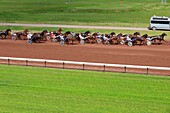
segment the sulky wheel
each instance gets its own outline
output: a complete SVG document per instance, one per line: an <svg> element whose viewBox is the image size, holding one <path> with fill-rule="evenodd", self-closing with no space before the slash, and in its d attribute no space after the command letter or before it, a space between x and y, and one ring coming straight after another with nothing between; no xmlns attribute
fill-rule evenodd
<svg viewBox="0 0 170 113"><path fill-rule="evenodd" d="M103 41L99 38L98 37L97 42L98 44L102 42Z"/></svg>
<svg viewBox="0 0 170 113"><path fill-rule="evenodd" d="M108 40L106 40L105 45L108 46L110 44Z"/></svg>
<svg viewBox="0 0 170 113"><path fill-rule="evenodd" d="M149 46L153 43L149 40L148 39L146 43L147 45L148 46Z"/></svg>
<svg viewBox="0 0 170 113"><path fill-rule="evenodd" d="M85 43L85 41L81 39L80 42L81 45L84 45Z"/></svg>
<svg viewBox="0 0 170 113"><path fill-rule="evenodd" d="M16 36L12 36L12 40L15 41L16 40Z"/></svg>
<svg viewBox="0 0 170 113"><path fill-rule="evenodd" d="M47 36L47 37L48 42L51 38L50 36Z"/></svg>
<svg viewBox="0 0 170 113"><path fill-rule="evenodd" d="M57 39L53 39L53 42L56 43L57 41Z"/></svg>
<svg viewBox="0 0 170 113"><path fill-rule="evenodd" d="M27 42L28 44L32 44L32 40L28 40Z"/></svg>
<svg viewBox="0 0 170 113"><path fill-rule="evenodd" d="M64 46L64 41L60 41L60 46Z"/></svg>
<svg viewBox="0 0 170 113"><path fill-rule="evenodd" d="M133 43L131 42L129 42L127 43L129 47L133 46Z"/></svg>
<svg viewBox="0 0 170 113"><path fill-rule="evenodd" d="M121 40L120 43L122 45L126 42L123 40Z"/></svg>

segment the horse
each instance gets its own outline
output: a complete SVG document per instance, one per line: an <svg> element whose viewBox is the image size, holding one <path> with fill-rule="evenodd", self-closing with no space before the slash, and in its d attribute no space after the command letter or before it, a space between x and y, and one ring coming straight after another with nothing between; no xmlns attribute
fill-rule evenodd
<svg viewBox="0 0 170 113"><path fill-rule="evenodd" d="M63 31L62 28L60 28L56 31L53 31L49 32L47 36L46 35L47 40L49 40L53 42L55 42L55 43L60 41L60 36L63 36L62 31Z"/></svg>
<svg viewBox="0 0 170 113"><path fill-rule="evenodd" d="M47 33L46 38L48 40L55 43L58 42L59 42L59 41L61 34L57 33L56 31L52 31L52 32Z"/></svg>
<svg viewBox="0 0 170 113"><path fill-rule="evenodd" d="M147 43L148 39L147 41L148 35L146 34L143 35L139 37L135 37L137 38L132 39L133 45L138 45L136 44L143 45L150 45Z"/></svg>
<svg viewBox="0 0 170 113"><path fill-rule="evenodd" d="M83 33L79 33L77 39L78 40L80 40L80 44L82 44L82 45L86 42L87 43L91 43L92 36L90 31L87 31Z"/></svg>
<svg viewBox="0 0 170 113"><path fill-rule="evenodd" d="M12 38L11 31L11 29L7 29L6 31L0 31L0 39L7 39L7 36L11 38Z"/></svg>
<svg viewBox="0 0 170 113"><path fill-rule="evenodd" d="M109 40L110 44L119 44L120 42L120 37L115 35L117 34L115 32L111 32L109 36Z"/></svg>
<svg viewBox="0 0 170 113"><path fill-rule="evenodd" d="M162 35L150 36L151 43L152 42L157 42L158 40L158 44L161 44L162 41L166 42L164 39L165 35L166 36L168 35L165 33L160 34Z"/></svg>
<svg viewBox="0 0 170 113"><path fill-rule="evenodd" d="M129 36L130 37L132 41L131 41L133 45L138 45L136 44L143 45L144 41L144 39L143 38L147 35L139 36L141 35L140 32L136 32L132 35L131 33Z"/></svg>
<svg viewBox="0 0 170 113"><path fill-rule="evenodd" d="M122 44L123 46L124 42L124 40L125 36L124 38L122 33L120 33L116 36L118 44Z"/></svg>
<svg viewBox="0 0 170 113"><path fill-rule="evenodd" d="M101 36L98 32L97 37L97 41L98 45L100 43L106 44L104 45L109 45L110 44L109 40L110 42L110 35L106 34L101 34Z"/></svg>
<svg viewBox="0 0 170 113"><path fill-rule="evenodd" d="M26 29L22 32L17 32L12 34L12 40L18 40L16 39L23 40L27 40L27 35L29 34L29 30L27 29Z"/></svg>
<svg viewBox="0 0 170 113"><path fill-rule="evenodd" d="M64 30L61 28L59 28L57 32L58 34L62 34L60 33Z"/></svg>
<svg viewBox="0 0 170 113"><path fill-rule="evenodd" d="M73 38L72 40L73 36L70 31L68 31L64 33L64 39L67 44L70 45L72 41L72 45L74 40Z"/></svg>
<svg viewBox="0 0 170 113"><path fill-rule="evenodd" d="M40 33L34 33L31 38L30 40L33 42L38 43L39 43L43 40L45 40L43 39L47 40L47 35L48 31L46 30L45 30Z"/></svg>
<svg viewBox="0 0 170 113"><path fill-rule="evenodd" d="M99 32L96 32L92 34L92 43L97 43L97 44L101 43L102 39L101 41L101 36Z"/></svg>

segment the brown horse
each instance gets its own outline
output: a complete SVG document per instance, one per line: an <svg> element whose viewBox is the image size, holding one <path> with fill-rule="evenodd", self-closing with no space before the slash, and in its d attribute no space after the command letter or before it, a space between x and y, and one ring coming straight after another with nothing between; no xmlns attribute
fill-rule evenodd
<svg viewBox="0 0 170 113"><path fill-rule="evenodd" d="M119 36L118 35L117 37L115 32L111 32L113 33L110 33L109 38L109 43L112 44L119 44L120 42Z"/></svg>
<svg viewBox="0 0 170 113"><path fill-rule="evenodd" d="M136 37L135 39L132 39L133 45L147 45L147 40L148 36L149 35L145 34L144 35L140 37Z"/></svg>
<svg viewBox="0 0 170 113"><path fill-rule="evenodd" d="M7 39L7 38L11 39L12 38L11 29L7 29L6 31L0 31L0 39Z"/></svg>
<svg viewBox="0 0 170 113"><path fill-rule="evenodd" d="M27 40L27 35L29 34L29 30L27 29L26 29L22 32L17 32L13 34L12 40Z"/></svg>
<svg viewBox="0 0 170 113"><path fill-rule="evenodd" d="M57 32L58 34L62 34L60 33L64 30L61 28L59 28Z"/></svg>
<svg viewBox="0 0 170 113"><path fill-rule="evenodd" d="M78 39L77 41L77 35L73 32L68 31L64 33L64 37L65 41L68 45L74 45L76 41L77 43Z"/></svg>

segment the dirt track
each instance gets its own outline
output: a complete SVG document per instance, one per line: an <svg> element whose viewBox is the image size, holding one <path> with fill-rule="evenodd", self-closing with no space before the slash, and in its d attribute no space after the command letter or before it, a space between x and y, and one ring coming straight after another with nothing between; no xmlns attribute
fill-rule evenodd
<svg viewBox="0 0 170 113"><path fill-rule="evenodd" d="M81 61L90 62L105 63L124 64L137 65L158 66L170 67L170 45L163 44L163 45L142 46L136 46L130 47L123 45L114 45L106 46L101 44L97 45L97 44L76 45L66 45L62 47L57 43L48 42L39 44L34 43L30 45L27 44L26 41L18 41L4 40L0 40L0 56L11 57L35 58L46 59L64 60L73 61Z"/></svg>

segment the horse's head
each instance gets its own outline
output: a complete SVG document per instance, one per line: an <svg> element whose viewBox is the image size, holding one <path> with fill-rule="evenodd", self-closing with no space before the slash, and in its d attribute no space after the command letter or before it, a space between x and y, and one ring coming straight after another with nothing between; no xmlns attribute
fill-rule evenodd
<svg viewBox="0 0 170 113"><path fill-rule="evenodd" d="M129 38L132 38L134 36L131 34L129 34ZM128 36L128 35L127 34L127 36Z"/></svg>
<svg viewBox="0 0 170 113"><path fill-rule="evenodd" d="M140 32L135 32L134 35L140 35Z"/></svg>
<svg viewBox="0 0 170 113"><path fill-rule="evenodd" d="M25 29L24 32L28 33L30 31L27 29Z"/></svg>
<svg viewBox="0 0 170 113"><path fill-rule="evenodd" d="M26 35L29 34L29 30L27 29L25 29L23 33Z"/></svg>
<svg viewBox="0 0 170 113"><path fill-rule="evenodd" d="M148 34L145 34L141 37L144 38L146 38L144 39L148 38Z"/></svg>
<svg viewBox="0 0 170 113"><path fill-rule="evenodd" d="M168 36L167 35L166 33L162 33L163 38L164 36Z"/></svg>
<svg viewBox="0 0 170 113"><path fill-rule="evenodd" d="M57 32L58 34L62 33L60 32L63 31L62 27L61 29L60 27Z"/></svg>
<svg viewBox="0 0 170 113"><path fill-rule="evenodd" d="M7 34L11 34L11 29L8 29L4 32Z"/></svg>
<svg viewBox="0 0 170 113"><path fill-rule="evenodd" d="M115 32L111 32L110 35L112 35L112 36L117 34Z"/></svg>
<svg viewBox="0 0 170 113"><path fill-rule="evenodd" d="M124 35L121 33L120 33L116 36L121 37Z"/></svg>
<svg viewBox="0 0 170 113"><path fill-rule="evenodd" d="M110 35L109 34L105 34L105 37L110 38Z"/></svg>
<svg viewBox="0 0 170 113"><path fill-rule="evenodd" d="M49 33L47 32L49 31L45 30L41 32L43 33L41 34L44 34Z"/></svg>
<svg viewBox="0 0 170 113"><path fill-rule="evenodd" d="M90 31L86 31L84 34L87 36L91 34L91 32Z"/></svg>
<svg viewBox="0 0 170 113"><path fill-rule="evenodd" d="M72 32L69 31L65 32L66 35L71 34L71 33Z"/></svg>
<svg viewBox="0 0 170 113"><path fill-rule="evenodd" d="M96 32L91 35L93 36L97 36L97 32Z"/></svg>

